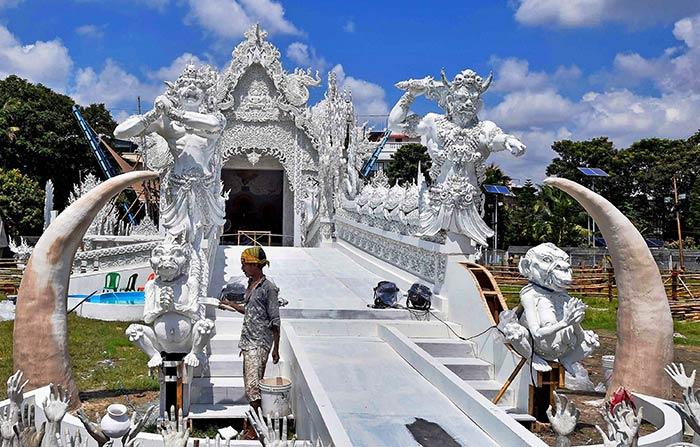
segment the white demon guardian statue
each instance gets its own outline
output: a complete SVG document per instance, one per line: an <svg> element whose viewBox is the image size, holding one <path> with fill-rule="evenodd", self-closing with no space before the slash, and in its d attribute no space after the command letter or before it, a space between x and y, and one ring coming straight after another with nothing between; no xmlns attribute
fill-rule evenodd
<svg viewBox="0 0 700 447"><path fill-rule="evenodd" d="M542 371L552 370L546 361L558 361L573 378L569 380L578 388L592 388L587 372L580 362L600 346L597 334L589 330L583 330L580 324L584 317L586 306L581 300L568 295L566 291L572 281L572 272L568 255L552 243L543 243L529 250L521 260L519 266L520 273L530 282L520 292L520 304L523 314L519 317L520 309L507 310L501 313L498 327L508 342L521 356L532 360L532 365L535 370Z"/></svg>
<svg viewBox="0 0 700 447"><path fill-rule="evenodd" d="M487 239L494 234L480 217L481 197L479 186L484 177L485 162L492 152L506 150L517 156L524 152L526 146L514 136L505 133L491 121L479 121L477 115L482 105L480 97L488 88L492 79L491 75L485 80L471 70L465 70L455 76L452 82L448 81L443 70L439 82L430 77L397 82L396 87L406 91L390 112L389 126L392 131L414 136L420 135L422 144L427 147L432 163L430 173L433 183L425 198L426 209L421 212L421 236L433 236L442 230L469 237L473 241L483 246L487 246ZM422 117L410 112L410 106L418 95L423 95L439 104L446 114L429 113Z"/></svg>
<svg viewBox="0 0 700 447"><path fill-rule="evenodd" d="M151 267L156 274L155 280L147 282L145 289L144 322L148 325L133 324L128 327L126 333L130 340L149 356L148 367L153 368L162 364L161 352L187 354L183 360L188 366L197 367L201 361L206 361L203 351L210 338L214 335L214 322L204 317L204 307L200 302L200 297L204 296L201 260L192 254L188 243L181 244L167 239L153 249L150 260Z"/></svg>
<svg viewBox="0 0 700 447"><path fill-rule="evenodd" d="M203 239L218 240L217 233L225 222L225 205L220 178L221 161L216 144L225 127L226 121L222 113L217 109L213 93L216 85L218 75L214 69L206 65L199 68L189 64L176 82L166 82L168 88L165 94L157 97L154 102L154 109L143 115L132 116L118 126L114 133L117 138L127 138L155 133L165 141L174 161L163 178L165 199L165 205L161 212L161 221L167 232L174 236L184 234L185 240L189 241L195 251L200 251Z"/></svg>

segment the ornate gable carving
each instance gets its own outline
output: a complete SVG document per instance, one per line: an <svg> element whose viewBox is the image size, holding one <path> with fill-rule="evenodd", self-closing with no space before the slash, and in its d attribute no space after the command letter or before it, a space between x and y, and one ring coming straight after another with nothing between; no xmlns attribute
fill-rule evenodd
<svg viewBox="0 0 700 447"><path fill-rule="evenodd" d="M296 107L305 107L309 97L308 87L319 85L321 80L317 72L313 77L311 70L306 71L298 69L291 73L287 73L283 68L280 62L280 51L266 39L268 34L256 24L244 34L246 39L233 50L233 60L221 78L217 94L217 99L222 110L230 109L235 102L235 98L232 94L241 79L251 66L258 64L263 67L280 93L275 99L279 102Z"/></svg>

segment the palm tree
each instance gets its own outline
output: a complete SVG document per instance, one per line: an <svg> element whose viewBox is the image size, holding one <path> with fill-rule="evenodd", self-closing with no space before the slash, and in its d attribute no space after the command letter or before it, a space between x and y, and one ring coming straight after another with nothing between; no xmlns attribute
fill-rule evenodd
<svg viewBox="0 0 700 447"><path fill-rule="evenodd" d="M577 246L585 242L589 232L581 223L585 221L585 213L575 200L567 194L556 188L545 186L540 189L539 199L533 207L534 217L531 230L536 239L542 242L551 242L559 246Z"/></svg>

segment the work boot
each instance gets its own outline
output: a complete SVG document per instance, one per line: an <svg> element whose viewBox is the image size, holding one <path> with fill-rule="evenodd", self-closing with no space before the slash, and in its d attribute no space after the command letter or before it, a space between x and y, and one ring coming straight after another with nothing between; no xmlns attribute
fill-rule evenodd
<svg viewBox="0 0 700 447"><path fill-rule="evenodd" d="M244 440L257 440L257 434L255 430L252 425L251 425L247 419L244 419L243 428L241 435L241 439Z"/></svg>

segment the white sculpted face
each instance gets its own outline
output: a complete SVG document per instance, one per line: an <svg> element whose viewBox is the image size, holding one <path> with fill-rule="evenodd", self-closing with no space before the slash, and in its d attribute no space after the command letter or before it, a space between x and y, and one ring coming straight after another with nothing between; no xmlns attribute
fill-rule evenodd
<svg viewBox="0 0 700 447"><path fill-rule="evenodd" d="M463 122L469 122L476 117L484 104L480 98L482 91L484 80L472 70L465 70L456 75L450 86L450 92L447 96L445 106L447 113Z"/></svg>
<svg viewBox="0 0 700 447"><path fill-rule="evenodd" d="M199 112L204 99L204 92L195 83L190 83L178 89L178 95L181 108L187 111Z"/></svg>
<svg viewBox="0 0 700 447"><path fill-rule="evenodd" d="M155 273L164 281L172 281L185 272L189 261L189 251L186 245L177 244L168 242L163 242L154 248L151 255L150 263Z"/></svg>
<svg viewBox="0 0 700 447"><path fill-rule="evenodd" d="M572 279L572 272L569 255L562 250L551 243L543 243L529 250L520 262L519 269L522 275L526 277L531 282L546 288L558 291L564 291L571 285Z"/></svg>

